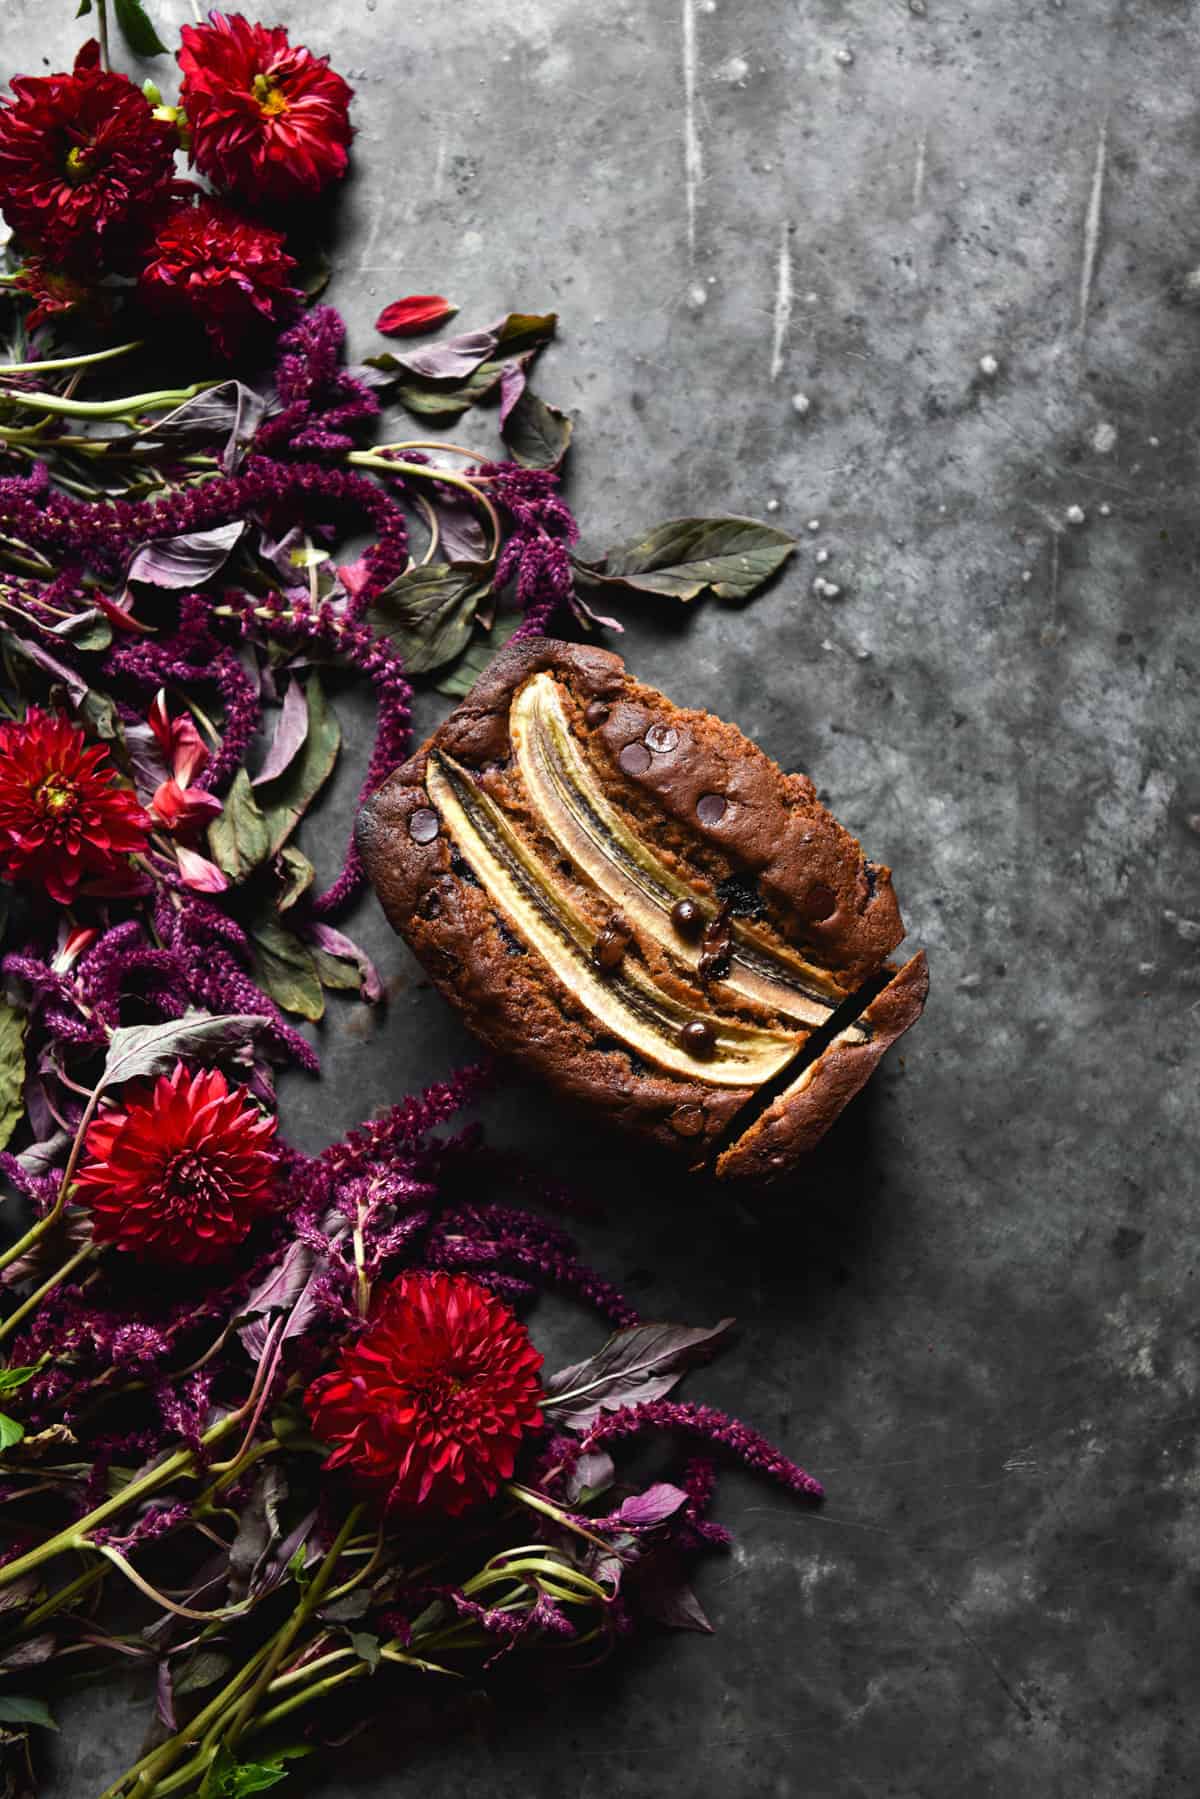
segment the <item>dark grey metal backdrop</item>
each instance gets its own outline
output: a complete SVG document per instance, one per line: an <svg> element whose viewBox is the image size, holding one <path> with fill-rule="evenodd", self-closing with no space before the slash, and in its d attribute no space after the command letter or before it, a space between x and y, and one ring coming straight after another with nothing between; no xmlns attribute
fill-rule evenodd
<svg viewBox="0 0 1200 1799"><path fill-rule="evenodd" d="M447 291L470 326L512 307L560 309L564 329L538 384L578 416L570 484L590 546L673 513L771 508L805 540L785 579L749 609L627 609L626 651L639 675L739 722L785 765L809 770L874 856L893 862L913 939L929 946L935 988L926 1018L795 1188L765 1207L683 1185L515 1086L489 1108L496 1130L608 1195L608 1221L585 1230L588 1253L656 1315L744 1320L741 1343L695 1387L753 1419L828 1480L829 1503L815 1515L736 1477L722 1500L738 1546L699 1577L717 1636L656 1642L619 1672L506 1720L479 1715L447 1740L396 1713L384 1740L340 1751L320 1791L335 1794L688 1795L974 1799L1001 1793L1158 1799L1197 1792L1200 1340L1194 1239L1200 997L1200 813L1195 390L1200 317L1170 303L1171 276L1199 255L1195 10L1181 0L542 0L284 0L274 11L355 80L359 131L332 291L363 351L378 307L405 291ZM390 980L386 1013L337 1008L322 1033L326 1081L286 1085L290 1127L310 1147L469 1051L464 1035L368 905L358 924ZM129 1692L94 1689L65 1707L53 1793L91 1799L137 1746ZM2 0L0 66L60 66L76 38L67 0ZM316 829L332 864L369 738L366 712L349 711L346 775ZM540 1336L577 1350L592 1326L563 1308L534 1321ZM164 25L182 20L183 0L155 0Z"/></svg>

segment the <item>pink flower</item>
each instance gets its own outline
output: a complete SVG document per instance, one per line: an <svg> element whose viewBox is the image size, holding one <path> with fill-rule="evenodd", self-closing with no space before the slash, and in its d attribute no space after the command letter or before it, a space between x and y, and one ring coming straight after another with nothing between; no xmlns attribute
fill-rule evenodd
<svg viewBox="0 0 1200 1799"><path fill-rule="evenodd" d="M182 845L176 845L176 854L181 878L184 884L195 891L205 893L217 893L228 889L229 882L225 875L213 862Z"/></svg>
<svg viewBox="0 0 1200 1799"><path fill-rule="evenodd" d="M157 788L150 802L150 809L155 818L169 831L178 836L200 832L212 818L219 815L223 808L219 798L203 789L182 786L172 777Z"/></svg>

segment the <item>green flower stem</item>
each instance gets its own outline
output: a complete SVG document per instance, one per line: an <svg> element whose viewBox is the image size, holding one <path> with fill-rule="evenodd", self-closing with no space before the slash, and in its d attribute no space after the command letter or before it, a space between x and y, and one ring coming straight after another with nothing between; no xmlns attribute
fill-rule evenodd
<svg viewBox="0 0 1200 1799"><path fill-rule="evenodd" d="M77 418L111 419L134 418L144 412L173 408L218 385L215 381L204 381L184 388L159 390L127 396L108 401L80 401L57 395L28 393L18 389L0 388L0 401L58 416Z"/></svg>
<svg viewBox="0 0 1200 1799"><path fill-rule="evenodd" d="M0 364L0 376L6 376L32 373L40 377L42 373L83 368L93 365L108 362L132 352L142 346L142 340L131 340L130 342L102 350L70 357L48 358L32 363L26 362L20 363Z"/></svg>
<svg viewBox="0 0 1200 1799"><path fill-rule="evenodd" d="M76 1522L25 1553L0 1567L0 1590L12 1585L25 1574L67 1551L91 1549L88 1533L134 1503L154 1494L178 1475L190 1472L198 1458L192 1449L186 1448L175 1452L142 1477L126 1485L122 1490ZM200 1439L202 1449L222 1440L241 1424L243 1412L241 1408L216 1422Z"/></svg>
<svg viewBox="0 0 1200 1799"><path fill-rule="evenodd" d="M29 1612L23 1614L18 1624L0 1640L0 1660L10 1647L34 1633L42 1622L73 1604L75 1600L103 1582L109 1571L104 1562L96 1562L75 1578L50 1594Z"/></svg>
<svg viewBox="0 0 1200 1799"><path fill-rule="evenodd" d="M504 1490L522 1504L552 1519L562 1528L582 1537L609 1554L613 1553L611 1545L579 1524L568 1514L555 1505L541 1494L515 1483L509 1483Z"/></svg>
<svg viewBox="0 0 1200 1799"><path fill-rule="evenodd" d="M100 1799L118 1799L129 1790L144 1796L155 1790L159 1772L168 1773L185 1749L196 1743L198 1734L219 1717L222 1710L242 1689L258 1670L270 1649L269 1642L260 1648L183 1730L143 1757L102 1794Z"/></svg>
<svg viewBox="0 0 1200 1799"><path fill-rule="evenodd" d="M351 1510L290 1619L276 1637L274 1645L254 1683L234 1711L224 1738L232 1747L249 1720L259 1699L309 1617L316 1611L335 1574L342 1552L352 1536L362 1512L362 1506L355 1506Z"/></svg>
<svg viewBox="0 0 1200 1799"><path fill-rule="evenodd" d="M100 65L106 71L110 69L107 5L107 0L96 0L97 21Z"/></svg>
<svg viewBox="0 0 1200 1799"><path fill-rule="evenodd" d="M28 1315L34 1311L43 1299L73 1273L76 1269L99 1253L100 1246L89 1241L70 1258L12 1313L0 1326L0 1343L8 1338Z"/></svg>
<svg viewBox="0 0 1200 1799"><path fill-rule="evenodd" d="M14 1244L0 1256L0 1273L32 1248L55 1225L62 1213L87 1132L102 1093L102 1086L98 1085L93 1091L82 1114L54 1204L44 1217L38 1221Z"/></svg>
<svg viewBox="0 0 1200 1799"><path fill-rule="evenodd" d="M471 479L444 469L389 459L373 451L357 451L348 453L346 460L352 465L390 474L401 474L451 485L463 491L487 515L492 535L492 543L484 560L492 561L498 552L503 535L503 528L495 506Z"/></svg>

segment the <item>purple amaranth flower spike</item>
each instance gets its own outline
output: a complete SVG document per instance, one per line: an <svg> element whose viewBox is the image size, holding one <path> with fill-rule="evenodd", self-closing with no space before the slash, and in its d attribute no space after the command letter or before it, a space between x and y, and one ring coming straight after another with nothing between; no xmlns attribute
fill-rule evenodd
<svg viewBox="0 0 1200 1799"><path fill-rule="evenodd" d="M662 1399L622 1407L604 1415L590 1430L581 1445L584 1451L641 1434L649 1430L686 1434L725 1449L747 1467L761 1473L799 1495L817 1499L824 1497L823 1485L790 1460L754 1429L715 1409L705 1406Z"/></svg>

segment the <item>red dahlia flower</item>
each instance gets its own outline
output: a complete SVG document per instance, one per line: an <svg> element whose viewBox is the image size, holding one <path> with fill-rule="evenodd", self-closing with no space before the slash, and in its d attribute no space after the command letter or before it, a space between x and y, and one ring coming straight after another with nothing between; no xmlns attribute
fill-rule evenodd
<svg viewBox="0 0 1200 1799"><path fill-rule="evenodd" d="M146 1260L187 1264L215 1263L244 1238L272 1198L276 1158L273 1146L276 1124L240 1087L231 1089L219 1069L190 1073L180 1062L171 1075L129 1087L118 1104L102 1112L88 1130L84 1143L85 1160L77 1177L77 1194L92 1212L94 1239L114 1243Z"/></svg>
<svg viewBox="0 0 1200 1799"><path fill-rule="evenodd" d="M54 268L41 257L30 258L15 276L14 287L34 302L25 318L26 331L32 333L52 318L71 314L87 307L94 301L95 291L66 271Z"/></svg>
<svg viewBox="0 0 1200 1799"><path fill-rule="evenodd" d="M378 1295L367 1330L340 1353L337 1370L315 1380L305 1399L315 1434L334 1447L325 1467L344 1468L391 1511L410 1512L418 1508L455 1517L491 1495L512 1474L522 1434L541 1425L539 1370L543 1360L509 1307L469 1277L434 1272L405 1275Z"/></svg>
<svg viewBox="0 0 1200 1799"><path fill-rule="evenodd" d="M288 284L297 267L279 232L244 219L218 203L203 199L174 209L157 234L148 263L141 276L141 295L151 307L187 316L204 329L222 355L233 356L243 340L268 324L277 326L293 316L303 302L303 293Z"/></svg>
<svg viewBox="0 0 1200 1799"><path fill-rule="evenodd" d="M73 72L12 79L13 99L0 109L0 209L14 232L36 244L53 261L85 259L90 266L119 267L146 236L168 193L173 177L177 135L172 123L157 118L145 96L126 77L100 69L98 47L94 39L80 50Z"/></svg>
<svg viewBox="0 0 1200 1799"><path fill-rule="evenodd" d="M291 45L285 30L249 23L243 16L212 13L208 24L182 26L178 61L183 72L181 99L192 133L191 155L196 165L213 183L257 204L285 204L310 197L346 172L352 130L347 113L353 91L323 58L314 57L306 48Z"/></svg>
<svg viewBox="0 0 1200 1799"><path fill-rule="evenodd" d="M113 881L127 874L126 856L145 849L150 822L131 791L116 784L116 773L103 746L89 746L82 731L62 714L46 714L33 707L23 721L0 724L0 872L6 879L38 885L60 904L71 904L82 884L102 883L111 892Z"/></svg>

